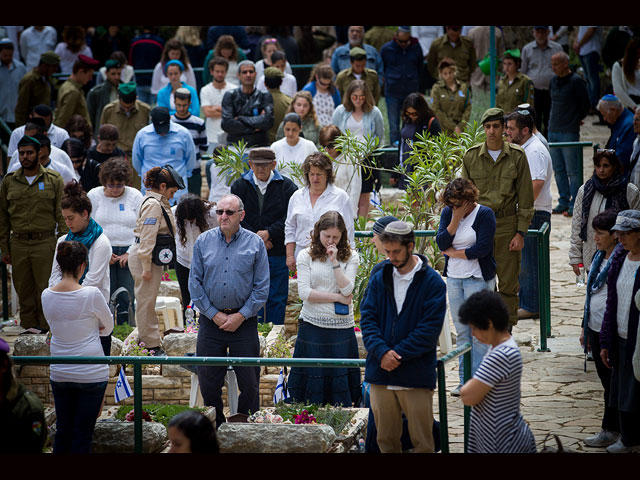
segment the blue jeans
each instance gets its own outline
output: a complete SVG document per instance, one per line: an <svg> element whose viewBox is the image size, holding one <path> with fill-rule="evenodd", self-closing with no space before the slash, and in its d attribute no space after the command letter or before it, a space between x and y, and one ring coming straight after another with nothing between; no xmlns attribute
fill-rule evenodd
<svg viewBox="0 0 640 480"><path fill-rule="evenodd" d="M573 208L575 198L579 189L582 184L582 173L579 167L579 156L581 147L565 147L561 148L551 148L552 164L559 194L559 206L563 208ZM575 142L579 141L579 133L558 132L550 131L548 138L549 143L556 142Z"/></svg>
<svg viewBox="0 0 640 480"><path fill-rule="evenodd" d="M400 121L402 106L405 98L398 97L386 96L387 113L388 115L390 143L393 144L400 139Z"/></svg>
<svg viewBox="0 0 640 480"><path fill-rule="evenodd" d="M584 56L580 56L580 60L584 70L591 106L595 108L600 98L599 60L600 56L598 52L592 52Z"/></svg>
<svg viewBox="0 0 640 480"><path fill-rule="evenodd" d="M526 236L521 258L521 272L519 278L520 285L519 298L519 307L529 312L539 312L538 272L538 259L537 238ZM535 210L529 229L539 230L544 222L551 224L551 213L539 210Z"/></svg>
<svg viewBox="0 0 640 480"><path fill-rule="evenodd" d="M123 291L117 298L117 324L127 324L129 320L128 315L129 299L134 312L134 300L135 296L134 289L134 281L128 266L121 267L119 262L110 265L110 296L119 288L124 287L129 293L128 301ZM115 255L121 255L125 253L129 247L121 247L115 246L111 248Z"/></svg>
<svg viewBox="0 0 640 480"><path fill-rule="evenodd" d="M275 325L283 325L288 295L289 270L286 264L286 256L269 256L270 281L268 298L266 304L266 318L264 306L257 315L259 322L271 322Z"/></svg>
<svg viewBox="0 0 640 480"><path fill-rule="evenodd" d="M480 342L474 337L472 338L470 326L459 322L458 312L465 300L469 298L472 294L482 290L489 290L493 291L495 288L495 278L486 282L483 278L468 277L463 279L447 277L447 287L450 312L457 334L456 344L459 346L467 342L472 342L471 359L472 367L469 379L476 370L489 349L489 346ZM464 384L464 373L463 356L459 356L459 373L460 385Z"/></svg>
<svg viewBox="0 0 640 480"><path fill-rule="evenodd" d="M106 390L107 382L86 383L70 382L51 382L56 414L56 431L53 449L53 453L90 453L94 428Z"/></svg>

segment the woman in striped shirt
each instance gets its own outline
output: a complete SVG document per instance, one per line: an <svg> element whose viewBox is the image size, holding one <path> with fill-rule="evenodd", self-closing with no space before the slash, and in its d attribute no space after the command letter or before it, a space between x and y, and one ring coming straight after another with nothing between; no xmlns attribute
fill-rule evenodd
<svg viewBox="0 0 640 480"><path fill-rule="evenodd" d="M465 405L472 406L468 443L468 453L536 453L536 448L534 436L520 413L522 362L520 351L508 330L508 308L498 293L486 290L472 294L459 310L459 319L462 324L469 325L473 334L480 342L488 344L491 348L473 376L461 389L461 399Z"/></svg>

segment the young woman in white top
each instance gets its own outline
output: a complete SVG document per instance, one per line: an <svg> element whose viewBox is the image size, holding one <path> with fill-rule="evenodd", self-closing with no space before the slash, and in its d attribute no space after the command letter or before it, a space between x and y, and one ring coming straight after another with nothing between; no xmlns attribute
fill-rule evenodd
<svg viewBox="0 0 640 480"><path fill-rule="evenodd" d="M127 324L129 320L129 301L133 306L134 298L134 281L128 266L128 252L135 239L133 232L143 198L139 190L126 185L131 175L133 170L129 161L121 157L114 157L102 164L99 172L101 187L93 188L87 195L93 207L91 216L103 229L111 244L112 254L109 263L109 276L110 280L109 299L116 290L124 286L129 293L129 299L124 293L118 294L117 313L117 324Z"/></svg>
<svg viewBox="0 0 640 480"><path fill-rule="evenodd" d="M77 241L83 244L88 250L88 264L79 279L79 283L84 286L94 286L98 288L107 304L109 300L110 283L109 266L112 253L111 245L101 226L91 217L92 207L91 202L79 183L75 180L64 186L64 195L61 201L61 211L70 233L62 236L58 239L58 245L64 241ZM56 285L64 276L56 254L53 261L49 283L49 287ZM111 346L111 336L100 337L101 339L105 355L109 355Z"/></svg>
<svg viewBox="0 0 640 480"><path fill-rule="evenodd" d="M104 356L100 338L110 335L113 328L113 320L107 304L101 292L95 286L82 286L79 282L87 267L88 253L85 245L75 241L62 241L57 245L56 254L61 276L58 282L43 291L42 296L43 311L52 335L50 347L52 356ZM109 376L109 366L105 364L52 364L50 368L50 379L56 412L56 432L53 453L90 453L95 421L99 415Z"/></svg>
<svg viewBox="0 0 640 480"><path fill-rule="evenodd" d="M176 265L175 269L181 293L183 313L191 301L188 285L191 261L193 254L193 247L198 236L205 231L218 226L217 217L213 208L216 204L202 200L198 195L188 193L182 196L177 204L172 209L176 222L177 227L175 232L176 246Z"/></svg>
<svg viewBox="0 0 640 480"><path fill-rule="evenodd" d="M272 66L282 71L284 76L280 87L280 91L289 97L293 97L298 90L296 77L286 71L286 59L284 51L276 51L271 56L271 60ZM260 77L256 76L258 79L256 83L256 89L266 92L268 91L265 85L264 71Z"/></svg>
<svg viewBox="0 0 640 480"><path fill-rule="evenodd" d="M298 292L303 304L300 316L294 358L359 358L354 329L352 294L359 263L358 253L350 247L344 220L338 211L328 211L322 215L314 227L311 244L298 254ZM315 367L311 368L291 368L288 387L293 401L336 405L340 404L348 408L360 399L360 370L356 368Z"/></svg>
<svg viewBox="0 0 640 480"><path fill-rule="evenodd" d="M299 188L304 186L303 180L296 174L296 169L290 166L292 164L302 165L309 155L318 151L316 145L311 141L299 136L302 129L302 122L300 116L294 112L286 114L283 120L284 137L271 144L271 148L275 153L279 172L294 181Z"/></svg>
<svg viewBox="0 0 640 480"><path fill-rule="evenodd" d="M161 61L157 63L154 69L152 77L151 92L153 95L157 95L159 91L170 83L170 81L165 72L165 66L168 61L173 60L179 60L185 67L181 74L180 81L184 82L194 88L197 88L195 74L189 60L186 49L181 41L176 39L172 39L166 42L161 58Z"/></svg>
<svg viewBox="0 0 640 480"><path fill-rule="evenodd" d="M260 49L263 58L255 62L256 82L263 76L264 70L270 66L274 66L271 57L274 52L279 51L283 51L283 49L275 38L267 38L262 41ZM284 72L292 75L292 70L289 62L285 60L285 68Z"/></svg>
<svg viewBox="0 0 640 480"><path fill-rule="evenodd" d="M299 252L311 244L311 234L315 224L324 213L330 210L338 211L343 216L347 231L347 237L351 247L355 249L354 230L354 219L349 197L345 191L333 185L334 180L333 163L331 159L323 153L317 152L306 158L302 168L306 186L295 191L290 198L285 223L285 235L286 263L290 271L296 271L296 259Z"/></svg>

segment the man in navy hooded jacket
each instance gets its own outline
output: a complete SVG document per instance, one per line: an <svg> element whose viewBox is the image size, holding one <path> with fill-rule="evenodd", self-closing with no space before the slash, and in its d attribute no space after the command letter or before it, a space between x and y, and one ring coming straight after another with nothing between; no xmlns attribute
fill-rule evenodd
<svg viewBox="0 0 640 480"><path fill-rule="evenodd" d="M409 26L400 26L393 40L384 44L380 51L384 67L384 79L385 85L384 89L390 128L390 139L391 145L400 140L399 128L403 101L409 94L420 91L419 83L424 67L424 55L417 38L411 36Z"/></svg>
<svg viewBox="0 0 640 480"><path fill-rule="evenodd" d="M425 256L414 254L415 236L410 226L403 221L389 223L379 237L389 261L372 275L369 282L367 293L360 306L362 335L367 354L365 370L365 381L371 384L370 399L378 434L377 439L381 453L401 453L402 413L406 416L414 452L434 452L434 442L432 433L433 415L433 395L436 384L436 350L446 311L446 287L439 274L430 267Z"/></svg>

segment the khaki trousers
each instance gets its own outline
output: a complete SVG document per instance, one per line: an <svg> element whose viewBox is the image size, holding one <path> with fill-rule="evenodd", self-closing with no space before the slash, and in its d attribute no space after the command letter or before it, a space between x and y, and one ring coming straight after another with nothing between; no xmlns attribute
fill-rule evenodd
<svg viewBox="0 0 640 480"><path fill-rule="evenodd" d="M421 388L415 388L408 390L389 390L386 385L377 385L371 384L370 401L377 430L377 442L382 453L402 453L402 413L404 412L408 422L409 435L414 446L413 453L433 453L435 449L432 430L433 426L433 390Z"/></svg>
<svg viewBox="0 0 640 480"><path fill-rule="evenodd" d="M51 272L57 238L52 234L50 238L34 240L10 239L10 248L12 267L12 280L18 297L20 314L20 323L23 328L37 328L49 330L49 326L43 314L41 299L42 291L47 288Z"/></svg>
<svg viewBox="0 0 640 480"><path fill-rule="evenodd" d="M517 324L518 320L517 314L519 305L518 293L520 288L518 278L520 274L521 251L509 251L509 244L517 232L517 217L515 215L496 219L496 231L494 239L494 257L496 262L497 288L500 295L507 305L509 312L509 324L513 326Z"/></svg>
<svg viewBox="0 0 640 480"><path fill-rule="evenodd" d="M134 287L136 303L135 315L137 329L138 327L139 341L144 341L146 348L158 348L161 344L161 338L158 325L158 318L155 311L155 306L163 272L163 267L151 263L151 268L152 278L149 280L142 280L143 266L137 254L138 247L135 243L130 252L128 263L130 270L134 280Z"/></svg>

